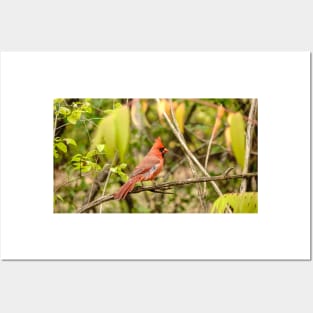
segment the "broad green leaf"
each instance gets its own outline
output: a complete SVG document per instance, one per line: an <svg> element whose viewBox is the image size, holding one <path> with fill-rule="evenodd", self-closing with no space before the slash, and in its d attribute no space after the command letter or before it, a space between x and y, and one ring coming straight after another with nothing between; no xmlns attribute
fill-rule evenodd
<svg viewBox="0 0 313 313"><path fill-rule="evenodd" d="M180 132L182 133L184 132L184 128L185 112L185 105L186 104L182 103L181 104L180 103L176 109L175 114L175 115L179 128Z"/></svg>
<svg viewBox="0 0 313 313"><path fill-rule="evenodd" d="M99 153L102 153L100 152L104 151L104 149L105 145L103 144L100 144L96 145L96 147Z"/></svg>
<svg viewBox="0 0 313 313"><path fill-rule="evenodd" d="M97 146L100 145L99 147L107 154L108 159L113 159L115 152L117 151L119 155L120 160L123 161L128 147L129 138L130 134L130 121L129 110L127 106L122 106L112 111L112 113L104 117L99 124L93 136L92 144L91 149L98 149Z"/></svg>
<svg viewBox="0 0 313 313"><path fill-rule="evenodd" d="M119 155L120 160L123 162L128 147L130 134L130 119L129 110L127 106L122 106L115 111L115 116L116 138L116 145Z"/></svg>
<svg viewBox="0 0 313 313"><path fill-rule="evenodd" d="M72 124L76 124L78 120L79 120L81 115L81 111L75 110L67 117L68 122Z"/></svg>
<svg viewBox="0 0 313 313"><path fill-rule="evenodd" d="M64 138L63 140L68 144L66 145L70 145L77 146L77 144L75 140L71 138Z"/></svg>
<svg viewBox="0 0 313 313"><path fill-rule="evenodd" d="M116 149L116 138L115 119L115 115L114 113L105 117L100 123L98 131L99 131L99 136L100 142L95 142L96 145L103 142L106 144L108 156L109 159L113 159Z"/></svg>
<svg viewBox="0 0 313 313"><path fill-rule="evenodd" d="M217 199L212 206L211 213L225 213L227 207L234 213L258 213L258 196L257 192L248 192L244 193L235 193L225 194Z"/></svg>
<svg viewBox="0 0 313 313"><path fill-rule="evenodd" d="M242 114L239 112L235 113L233 113L229 115L230 131L231 143L232 149L238 164L243 168L244 167L245 147L245 125Z"/></svg>
<svg viewBox="0 0 313 313"><path fill-rule="evenodd" d="M63 142L59 142L55 144L57 148L61 151L65 153L67 152L67 147Z"/></svg>

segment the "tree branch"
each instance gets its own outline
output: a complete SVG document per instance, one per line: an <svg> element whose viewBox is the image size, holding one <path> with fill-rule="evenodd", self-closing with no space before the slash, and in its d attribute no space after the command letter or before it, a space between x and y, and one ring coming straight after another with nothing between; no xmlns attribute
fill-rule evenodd
<svg viewBox="0 0 313 313"><path fill-rule="evenodd" d="M225 174L217 176L205 177L194 178L185 180L176 181L164 183L157 185L145 187L136 187L129 193L138 193L146 191L154 192L158 193L165 190L171 189L176 186L184 186L184 185L200 183L211 181L227 180L231 179L244 178L258 176L258 173L248 173L244 175L243 174L235 175L231 175L227 176L227 172L225 176ZM113 194L109 194L111 195L106 195L102 196L91 202L83 206L77 210L77 213L83 213L96 206L104 202L114 200Z"/></svg>
<svg viewBox="0 0 313 313"><path fill-rule="evenodd" d="M184 137L180 130L178 123L175 116L174 111L172 100L170 100L170 104L171 116L174 124L170 127L176 130L175 135L180 137L180 140L178 137L178 139L186 144L185 138ZM200 184L196 184L197 191L200 204L200 213L201 211L205 212L206 210L203 197L203 192ZM184 149L183 151L187 159L192 172L194 177L198 177L197 172L195 166L187 152ZM168 123L169 122L171 120L167 119ZM165 110L163 114L166 114Z"/></svg>
<svg viewBox="0 0 313 313"><path fill-rule="evenodd" d="M256 114L257 108L257 99L251 99L251 107L250 109L248 122L246 135L246 139L245 156L244 165L242 173L245 174L248 172L250 155L251 148L252 142L253 131L254 125L252 121L254 120ZM247 187L247 179L243 179L241 183L240 190L241 194L245 192Z"/></svg>
<svg viewBox="0 0 313 313"><path fill-rule="evenodd" d="M209 178L211 177L207 171L201 164L198 160L192 153L186 144L184 140L181 136L179 132L177 131L166 113L167 112L163 112L163 116L164 116L166 120L173 132L176 137L180 143L184 150L186 155L188 155L190 158L197 166L202 173ZM220 197L222 194L222 192L214 181L211 181L211 183L214 189Z"/></svg>

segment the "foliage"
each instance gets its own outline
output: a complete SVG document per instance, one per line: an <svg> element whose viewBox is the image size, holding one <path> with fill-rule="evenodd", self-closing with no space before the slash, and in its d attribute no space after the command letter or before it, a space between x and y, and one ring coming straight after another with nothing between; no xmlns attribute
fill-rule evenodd
<svg viewBox="0 0 313 313"><path fill-rule="evenodd" d="M54 212L74 212L88 200L90 190L96 185L101 186L95 196L115 192L127 180L128 176L150 148L155 138L160 136L169 151L165 158L164 171L157 177L157 182L186 179L193 176L188 163L180 146L163 117L162 112L166 111L171 118L171 102L174 109L174 115L188 146L198 160L204 165L209 139L213 138L207 169L210 175L219 175L230 167L234 167L234 173L241 174L245 152L245 134L250 106L249 99L99 99L54 99L54 183L55 187ZM103 204L103 212L111 213L124 212L142 213L157 212L161 213L170 212L181 213L199 212L199 194L195 185L187 185L175 189L173 194L142 193L131 195L129 201L110 201ZM219 181L218 185L224 194L239 192L241 179L231 180ZM257 171L257 122L254 133L249 166L249 171ZM206 184L205 202L209 210L218 197L210 184ZM257 192L257 181L252 179L248 183L248 192ZM97 184L101 176L103 181ZM150 185L151 181L143 184Z"/></svg>
<svg viewBox="0 0 313 313"><path fill-rule="evenodd" d="M124 161L125 155L127 151L130 134L130 119L129 110L127 106L121 106L120 104L116 104L114 110L106 111L110 113L102 119L99 124L93 137L92 148L104 142L106 145L106 151L108 158L112 160L116 152L118 152L118 155L121 161Z"/></svg>
<svg viewBox="0 0 313 313"><path fill-rule="evenodd" d="M242 114L239 112L235 113L230 113L228 117L228 121L230 130L230 143L236 159L238 164L243 168L244 167L245 145L245 126Z"/></svg>
<svg viewBox="0 0 313 313"><path fill-rule="evenodd" d="M211 213L225 213L228 209L234 213L258 213L258 209L257 192L246 192L241 194L237 193L229 194L225 194L217 199L212 206Z"/></svg>

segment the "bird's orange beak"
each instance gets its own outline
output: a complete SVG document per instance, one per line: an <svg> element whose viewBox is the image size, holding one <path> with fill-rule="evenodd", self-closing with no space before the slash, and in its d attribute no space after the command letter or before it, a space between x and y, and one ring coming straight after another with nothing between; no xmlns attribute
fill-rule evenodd
<svg viewBox="0 0 313 313"><path fill-rule="evenodd" d="M163 152L164 150L164 153L166 153L168 152L168 149L164 148Z"/></svg>

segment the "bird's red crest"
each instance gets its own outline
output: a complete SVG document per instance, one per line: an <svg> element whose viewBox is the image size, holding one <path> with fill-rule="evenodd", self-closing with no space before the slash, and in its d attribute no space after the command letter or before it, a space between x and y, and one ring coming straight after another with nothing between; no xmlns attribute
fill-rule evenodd
<svg viewBox="0 0 313 313"><path fill-rule="evenodd" d="M163 144L160 137L159 137L155 139L155 142L152 148L151 147L151 151L159 150L157 151L161 152L162 156L164 156L164 154L168 152L168 151Z"/></svg>
<svg viewBox="0 0 313 313"><path fill-rule="evenodd" d="M155 144L154 144L156 148L161 148L165 146L163 144L160 137L159 137L155 139Z"/></svg>

